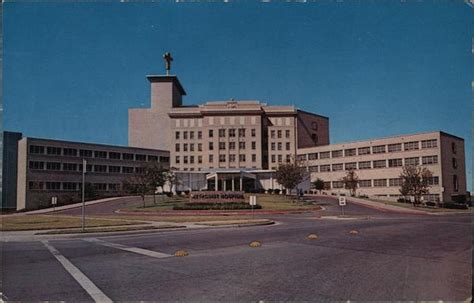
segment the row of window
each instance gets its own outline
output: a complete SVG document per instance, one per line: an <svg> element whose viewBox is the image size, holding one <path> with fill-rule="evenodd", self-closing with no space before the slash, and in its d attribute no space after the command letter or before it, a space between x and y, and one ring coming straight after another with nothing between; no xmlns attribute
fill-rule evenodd
<svg viewBox="0 0 474 303"><path fill-rule="evenodd" d="M36 161L29 161L29 168L33 170L63 171L76 172L82 172L83 168L83 164L71 163L48 162ZM96 165L86 164L86 172L105 173L143 173L143 167L139 167L103 165Z"/></svg>
<svg viewBox="0 0 474 303"><path fill-rule="evenodd" d="M400 187L403 182L403 178L390 178L388 179L374 179L358 180L358 188L379 187ZM325 182L325 189L340 189L344 188L344 181L333 181L331 182ZM439 185L439 176L433 176L428 179L428 185Z"/></svg>
<svg viewBox="0 0 474 303"><path fill-rule="evenodd" d="M246 155L244 154L237 155L235 154L225 155L226 154L222 154L218 156L218 161L222 163L223 162L227 162L226 158L227 160L228 158L228 162L232 163L237 161L241 162L245 162L246 160ZM181 163L181 159L183 160L183 164L194 164L196 159L198 165L202 163L203 159L201 155L197 156L196 157L191 155L192 156L177 156L175 157L175 161L176 165ZM214 156L215 155L212 154L208 155L208 162L213 164L214 160ZM252 163L257 161L257 157L256 153L251 155L251 159Z"/></svg>
<svg viewBox="0 0 474 303"><path fill-rule="evenodd" d="M287 163L291 162L291 154L281 155L282 154L277 155L273 155L275 154L271 155L271 163L277 163L277 159L279 164L283 162L283 157L285 157L285 162Z"/></svg>
<svg viewBox="0 0 474 303"><path fill-rule="evenodd" d="M320 172L340 171L344 170L367 169L386 168L401 167L404 165L408 166L409 165L415 166L419 165L420 157L403 158L383 160L367 161L343 163L330 164L317 166L318 165L309 166L308 169L313 172L318 172L318 166ZM422 161L422 165L438 164L438 158L435 154L435 156L425 156L421 157Z"/></svg>
<svg viewBox="0 0 474 303"><path fill-rule="evenodd" d="M183 143L185 144L176 143L175 146L175 151L180 153L182 149L183 153L188 151L192 152L196 150L198 151L202 151L203 149L202 143ZM246 142L218 142L219 150L226 150L226 146L229 150L236 150L237 145L239 150L243 150L246 149ZM214 142L208 142L208 150L214 150ZM256 150L256 142L252 140L251 144L251 148L252 150Z"/></svg>
<svg viewBox="0 0 474 303"><path fill-rule="evenodd" d="M80 191L82 188L82 183L70 182L49 182L33 181L29 181L29 190L37 190L60 191ZM100 191L119 191L121 188L121 184L115 183L92 183L95 190Z"/></svg>
<svg viewBox="0 0 474 303"><path fill-rule="evenodd" d="M237 129L233 128L225 129L226 128L217 129L219 138L223 138L227 136L230 137L237 137L237 136L241 138L246 137L246 128L241 128ZM190 140L194 139L196 134L197 139L202 139L202 131L175 131L175 139L181 139L181 135L184 140L190 139ZM208 129L208 138L214 138L214 129ZM251 137L256 137L256 129L252 127L251 132Z"/></svg>
<svg viewBox="0 0 474 303"><path fill-rule="evenodd" d="M281 142L276 142L278 143L272 142L271 145L271 150L273 151L277 150L281 151L283 148L283 143ZM291 151L291 143L289 142L285 142L285 150L289 151L290 149Z"/></svg>
<svg viewBox="0 0 474 303"><path fill-rule="evenodd" d="M270 133L270 137L273 138L279 138L279 139L283 137L283 131L281 130L271 130ZM290 130L285 130L285 138L290 138Z"/></svg>
<svg viewBox="0 0 474 303"><path fill-rule="evenodd" d="M299 156L299 160L312 160L333 158L346 157L350 157L359 155L379 154L389 152L398 152L402 151L402 146L404 151L416 150L420 149L420 141L414 141L410 142L390 144L386 145L371 146L356 148L344 149L324 152L304 154ZM421 140L421 149L437 148L437 139L431 139L429 140Z"/></svg>
<svg viewBox="0 0 474 303"><path fill-rule="evenodd" d="M41 154L61 156L79 157L86 158L95 158L108 159L119 160L142 161L154 161L169 162L169 157L165 157L161 156L130 153L112 152L92 150L70 148L66 148L47 146L33 145L29 145L29 152L32 154Z"/></svg>

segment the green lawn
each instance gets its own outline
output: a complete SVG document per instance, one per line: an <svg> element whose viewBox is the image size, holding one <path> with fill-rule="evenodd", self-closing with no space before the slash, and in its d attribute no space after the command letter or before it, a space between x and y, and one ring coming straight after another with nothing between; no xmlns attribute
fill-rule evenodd
<svg viewBox="0 0 474 303"><path fill-rule="evenodd" d="M76 228L81 227L81 217L76 217L53 215L22 215L20 216L8 216L0 218L0 229L3 231L15 231L36 230L53 229ZM140 224L140 222L129 221L118 219L86 218L86 227L93 227L114 226L123 225Z"/></svg>
<svg viewBox="0 0 474 303"><path fill-rule="evenodd" d="M391 205L405 208L424 211L428 212L432 212L436 213L437 212L464 212L468 213L472 211L471 209L465 209L467 210L459 209L435 208L422 206L413 207L412 203L407 203L391 201L380 200L371 198L370 199L366 198L363 198L363 199L375 202L382 203L387 205Z"/></svg>
<svg viewBox="0 0 474 303"><path fill-rule="evenodd" d="M192 223L196 222L219 221L226 221L245 220L252 219L252 216L228 215L208 215L186 216L171 216L165 215L167 216L139 215L118 215L112 217L127 220L136 220L140 222L144 221L167 222L179 223L188 222Z"/></svg>
<svg viewBox="0 0 474 303"><path fill-rule="evenodd" d="M309 203L302 201L290 199L284 195L268 194L245 194L245 199L248 204L250 195L257 195L257 203L261 205L263 210L283 210L306 209L314 208L315 206ZM189 202L189 198L185 196L173 197L169 197L162 195L156 197L156 204L153 200L153 196L147 196L145 199L146 207L141 206L134 206L126 209L130 211L149 212L157 212L165 210L172 210L174 205L177 205Z"/></svg>

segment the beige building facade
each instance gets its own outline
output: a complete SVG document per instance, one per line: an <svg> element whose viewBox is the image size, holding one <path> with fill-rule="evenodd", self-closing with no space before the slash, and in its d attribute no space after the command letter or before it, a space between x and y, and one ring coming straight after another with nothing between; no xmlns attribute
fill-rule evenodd
<svg viewBox="0 0 474 303"><path fill-rule="evenodd" d="M426 201L453 201L454 196L466 194L466 182L464 146L464 139L442 132L431 132L409 135L339 144L310 148L298 149L298 158L305 163L313 181L320 177L325 183L325 189L322 193L331 194L348 193L341 180L351 168L355 171L359 179L358 195L384 199L395 200L401 197L399 190L401 183L400 174L404 165L420 165L429 169L434 174L430 181L430 194L424 197Z"/></svg>

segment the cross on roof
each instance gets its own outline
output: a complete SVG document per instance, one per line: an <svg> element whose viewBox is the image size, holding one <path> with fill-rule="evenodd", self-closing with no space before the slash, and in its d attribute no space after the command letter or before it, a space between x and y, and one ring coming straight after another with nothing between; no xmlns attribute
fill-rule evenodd
<svg viewBox="0 0 474 303"><path fill-rule="evenodd" d="M171 61L173 61L173 59L170 53L168 52L166 52L163 56L163 58L165 61L166 75L169 75L170 70L171 66Z"/></svg>

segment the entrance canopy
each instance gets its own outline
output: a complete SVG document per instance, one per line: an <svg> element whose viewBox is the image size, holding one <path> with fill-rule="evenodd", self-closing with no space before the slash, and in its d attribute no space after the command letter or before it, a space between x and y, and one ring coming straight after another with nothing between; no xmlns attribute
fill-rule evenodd
<svg viewBox="0 0 474 303"><path fill-rule="evenodd" d="M250 171L241 169L224 169L226 170L221 170L210 172L206 175L207 185L207 189L212 189L217 191L220 190L227 191L225 190L240 191L244 190L247 188L256 188L256 184L257 178L256 174Z"/></svg>

